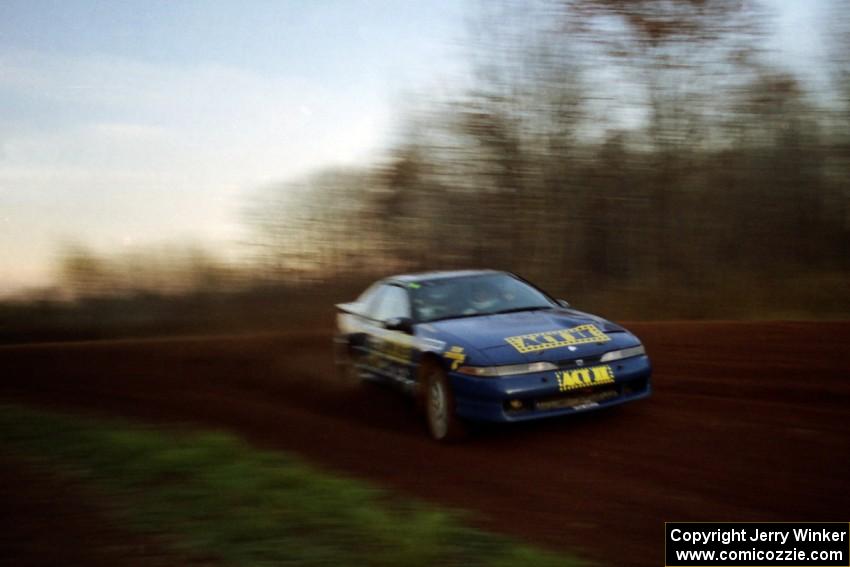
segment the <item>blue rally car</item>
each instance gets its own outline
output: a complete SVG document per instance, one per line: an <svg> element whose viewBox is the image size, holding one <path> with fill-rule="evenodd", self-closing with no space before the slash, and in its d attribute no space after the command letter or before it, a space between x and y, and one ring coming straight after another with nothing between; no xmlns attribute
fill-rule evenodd
<svg viewBox="0 0 850 567"><path fill-rule="evenodd" d="M422 401L431 435L438 440L450 440L462 436L466 421L511 422L556 416L601 408L649 396L651 364L639 339L622 327L596 316L571 309L565 301L557 300L513 273L477 270L437 272L393 276L373 284L355 302L338 304L338 333L335 339L336 362L346 376L385 381L399 386Z"/></svg>

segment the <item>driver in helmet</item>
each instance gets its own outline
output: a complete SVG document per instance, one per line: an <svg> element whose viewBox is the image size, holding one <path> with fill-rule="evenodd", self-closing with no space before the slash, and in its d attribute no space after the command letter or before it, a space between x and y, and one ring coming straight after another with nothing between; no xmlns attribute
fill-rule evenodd
<svg viewBox="0 0 850 567"><path fill-rule="evenodd" d="M478 284L473 287L471 294L471 308L476 312L485 312L494 310L499 302L499 295L496 289L491 284Z"/></svg>

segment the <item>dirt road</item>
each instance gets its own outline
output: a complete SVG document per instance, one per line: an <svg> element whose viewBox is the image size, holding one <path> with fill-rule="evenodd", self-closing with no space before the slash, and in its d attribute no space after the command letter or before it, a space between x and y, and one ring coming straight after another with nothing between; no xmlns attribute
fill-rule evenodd
<svg viewBox="0 0 850 567"><path fill-rule="evenodd" d="M616 409L552 421L483 431L463 445L447 447L431 443L411 406L391 391L340 384L333 376L329 352L330 333L320 332L245 337L148 340L0 347L0 397L13 399L161 421L199 423L233 430L262 445L296 451L329 468L363 477L426 499L474 511L476 523L552 548L572 550L613 565L663 565L663 521L848 520L850 501L850 323L650 323L627 325L643 339L655 365L653 398Z"/></svg>

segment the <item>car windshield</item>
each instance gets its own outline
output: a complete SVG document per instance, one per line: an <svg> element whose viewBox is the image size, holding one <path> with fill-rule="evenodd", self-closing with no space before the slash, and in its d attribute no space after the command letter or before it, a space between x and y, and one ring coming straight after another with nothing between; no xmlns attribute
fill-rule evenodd
<svg viewBox="0 0 850 567"><path fill-rule="evenodd" d="M418 323L453 318L486 315L498 313L550 308L557 306L548 297L531 286L508 274L498 273L432 280L419 282L410 286L414 315Z"/></svg>

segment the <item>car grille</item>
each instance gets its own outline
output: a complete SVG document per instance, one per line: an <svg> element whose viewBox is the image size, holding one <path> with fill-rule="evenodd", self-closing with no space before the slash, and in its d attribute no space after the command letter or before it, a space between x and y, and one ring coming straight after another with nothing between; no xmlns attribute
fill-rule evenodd
<svg viewBox="0 0 850 567"><path fill-rule="evenodd" d="M595 355L597 356L583 357L577 357L573 359L568 359L557 361L556 364L559 369L570 369L591 366L599 363L602 355ZM579 360L583 361L580 365L576 363Z"/></svg>
<svg viewBox="0 0 850 567"><path fill-rule="evenodd" d="M578 391L560 395L552 396L535 400L534 407L539 410L557 409L576 406L587 403L596 403L614 398L620 395L619 388L615 385L608 386L585 388Z"/></svg>
<svg viewBox="0 0 850 567"><path fill-rule="evenodd" d="M620 397L629 397L640 394L646 391L648 386L648 379L644 378L627 382L611 384L603 384L543 397L513 400L522 404L518 407L512 406L509 402L505 402L504 409L508 414L518 414L530 411L543 411L580 406L586 404L598 403Z"/></svg>

